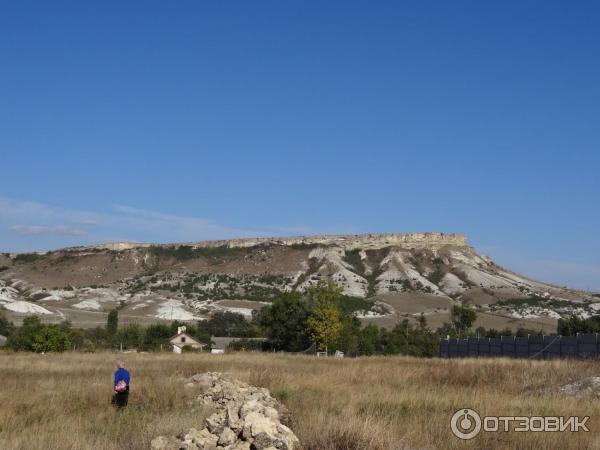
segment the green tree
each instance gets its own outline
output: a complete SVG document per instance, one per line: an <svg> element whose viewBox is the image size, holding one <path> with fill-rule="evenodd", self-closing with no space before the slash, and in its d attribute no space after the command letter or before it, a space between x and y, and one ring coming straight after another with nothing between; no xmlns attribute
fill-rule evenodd
<svg viewBox="0 0 600 450"><path fill-rule="evenodd" d="M46 352L55 351L60 352L72 348L71 331L63 326L54 324L50 325L43 325L38 316L31 316L24 319L22 326L18 328L9 336L8 345L12 349L17 350L39 352Z"/></svg>
<svg viewBox="0 0 600 450"><path fill-rule="evenodd" d="M336 343L335 342L336 349L342 351L349 356L356 356L360 354L360 346L359 342L360 338L361 324L357 318L351 315L342 313L341 314L341 321L342 327Z"/></svg>
<svg viewBox="0 0 600 450"><path fill-rule="evenodd" d="M142 348L144 344L145 334L145 329L140 325L136 323L132 323L121 327L115 336L115 340L118 345L124 348L133 349L138 349Z"/></svg>
<svg viewBox="0 0 600 450"><path fill-rule="evenodd" d="M369 324L360 330L359 339L359 353L363 355L371 355L375 354L378 350L379 336L379 329L373 324Z"/></svg>
<svg viewBox="0 0 600 450"><path fill-rule="evenodd" d="M118 317L118 309L116 308L109 312L107 320L107 324L106 329L108 334L110 335L114 335L117 333L118 327L119 318Z"/></svg>
<svg viewBox="0 0 600 450"><path fill-rule="evenodd" d="M31 344L31 349L35 352L61 352L72 348L72 345L69 333L59 326L57 325L47 325L41 327L38 333L34 334Z"/></svg>
<svg viewBox="0 0 600 450"><path fill-rule="evenodd" d="M439 351L439 338L437 334L427 329L416 328L405 318L401 323L397 324L392 330L381 329L380 334L379 345L383 354L402 354L423 357L429 357L437 355Z"/></svg>
<svg viewBox="0 0 600 450"><path fill-rule="evenodd" d="M15 330L15 328L14 324L7 319L3 311L0 311L0 335L7 337Z"/></svg>
<svg viewBox="0 0 600 450"><path fill-rule="evenodd" d="M277 350L294 351L300 351L304 350L310 346L310 340L308 335L306 322L309 315L309 309L307 303L298 292L283 293L276 297L272 304L263 308L257 316L257 320L265 332L273 348Z"/></svg>
<svg viewBox="0 0 600 450"><path fill-rule="evenodd" d="M18 328L9 336L7 344L9 348L16 350L33 351L33 344L35 340L35 336L41 332L42 325L39 317L35 316L29 316L24 319L22 325Z"/></svg>
<svg viewBox="0 0 600 450"><path fill-rule="evenodd" d="M427 319L423 312L422 311L417 320L418 324L420 330L423 331L427 329Z"/></svg>
<svg viewBox="0 0 600 450"><path fill-rule="evenodd" d="M571 317L558 320L557 331L559 335L570 336L575 335L578 333L600 333L600 316L596 315L585 319L572 315Z"/></svg>
<svg viewBox="0 0 600 450"><path fill-rule="evenodd" d="M338 339L343 327L338 303L341 296L341 289L332 284L326 285L320 284L319 286L309 289L308 292L314 306L306 322L309 330L310 335L319 348L328 351L329 347Z"/></svg>
<svg viewBox="0 0 600 450"><path fill-rule="evenodd" d="M110 347L111 343L111 336L108 335L108 331L103 327L98 327L94 328L87 329L83 331L84 336L81 344L82 348L86 349L91 351L97 348L105 348Z"/></svg>
<svg viewBox="0 0 600 450"><path fill-rule="evenodd" d="M175 334L171 332L171 327L166 324L152 324L145 329L143 345L143 349L148 350L157 350L161 348L161 344L163 349L169 349L170 344L169 339Z"/></svg>
<svg viewBox="0 0 600 450"><path fill-rule="evenodd" d="M242 314L225 311L215 313L210 319L198 323L198 327L199 331L204 333L209 336L230 337L258 337L262 334L257 322L247 320Z"/></svg>
<svg viewBox="0 0 600 450"><path fill-rule="evenodd" d="M475 321L477 317L476 312L472 309L466 306L454 305L451 310L451 322L455 329L459 332L464 332L470 329Z"/></svg>

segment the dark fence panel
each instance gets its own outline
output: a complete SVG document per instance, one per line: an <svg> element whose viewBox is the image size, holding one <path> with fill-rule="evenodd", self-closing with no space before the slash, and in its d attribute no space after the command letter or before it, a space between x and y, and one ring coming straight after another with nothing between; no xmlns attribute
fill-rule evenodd
<svg viewBox="0 0 600 450"><path fill-rule="evenodd" d="M582 334L575 336L534 336L522 337L504 336L497 338L441 339L440 344L440 357L446 358L467 357L478 357L482 356L539 359L574 358L600 358L600 340L597 334Z"/></svg>
<svg viewBox="0 0 600 450"><path fill-rule="evenodd" d="M598 353L597 334L586 334L584 335L578 335L578 357L583 358L594 358L598 357Z"/></svg>
<svg viewBox="0 0 600 450"><path fill-rule="evenodd" d="M544 346L545 350L544 351L546 359L559 359L561 356L561 346L560 342L561 336L544 336L543 338Z"/></svg>
<svg viewBox="0 0 600 450"><path fill-rule="evenodd" d="M440 345L440 357L444 358L448 358L450 357L449 352L449 340L441 340Z"/></svg>
<svg viewBox="0 0 600 450"><path fill-rule="evenodd" d="M458 357L458 348L457 339L450 339L449 341L448 339L449 347L449 356L450 358L454 357Z"/></svg>
<svg viewBox="0 0 600 450"><path fill-rule="evenodd" d="M529 356L529 341L528 337L517 337L515 340L515 357L520 358L528 358Z"/></svg>
<svg viewBox="0 0 600 450"><path fill-rule="evenodd" d="M490 352L490 356L502 356L502 352L501 341L499 338L491 338L490 340L489 338Z"/></svg>
<svg viewBox="0 0 600 450"><path fill-rule="evenodd" d="M490 344L489 339L478 339L479 342L478 347L479 356L489 356L490 354Z"/></svg>
<svg viewBox="0 0 600 450"><path fill-rule="evenodd" d="M576 336L563 336L560 340L560 353L561 357L566 358L576 358L578 351L578 341Z"/></svg>
<svg viewBox="0 0 600 450"><path fill-rule="evenodd" d="M544 336L528 336L529 344L529 358L534 359L545 359L544 348Z"/></svg>
<svg viewBox="0 0 600 450"><path fill-rule="evenodd" d="M478 338L470 337L472 338L468 338L468 345L467 343L468 349L468 356L472 357L476 357L479 356L479 340Z"/></svg>
<svg viewBox="0 0 600 450"><path fill-rule="evenodd" d="M515 357L515 338L512 336L502 336L501 341L502 355L508 357Z"/></svg>

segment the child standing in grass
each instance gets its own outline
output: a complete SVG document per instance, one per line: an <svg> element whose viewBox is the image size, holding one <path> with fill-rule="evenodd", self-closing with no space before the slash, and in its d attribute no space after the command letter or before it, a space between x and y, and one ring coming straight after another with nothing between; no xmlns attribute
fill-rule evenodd
<svg viewBox="0 0 600 450"><path fill-rule="evenodd" d="M114 375L114 387L115 395L113 396L112 403L114 405L119 409L127 406L128 401L130 378L130 374L125 368L123 361L117 361L117 370Z"/></svg>

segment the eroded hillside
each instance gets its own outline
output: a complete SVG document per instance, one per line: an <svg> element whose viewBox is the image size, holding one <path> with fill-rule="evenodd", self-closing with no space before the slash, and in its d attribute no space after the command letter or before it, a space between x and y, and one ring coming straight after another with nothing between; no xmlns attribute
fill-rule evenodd
<svg viewBox="0 0 600 450"><path fill-rule="evenodd" d="M40 254L2 255L0 267L0 305L17 319L27 314L40 314L49 322L68 318L76 324L95 325L104 322L103 314L116 306L121 307L121 317L129 321L177 320L199 320L218 310L236 311L251 317L252 310L261 308L281 292L305 289L322 281L332 282L341 287L357 317L383 325L391 325L404 317L413 318L423 312L434 327L447 320L451 305L460 301L476 305L480 312L480 324L489 327L516 326L554 328L557 318L575 313L584 316L594 313L600 300L588 293L553 286L531 280L502 268L470 247L463 235L436 233L413 233L247 239L171 245L119 244L73 248Z"/></svg>

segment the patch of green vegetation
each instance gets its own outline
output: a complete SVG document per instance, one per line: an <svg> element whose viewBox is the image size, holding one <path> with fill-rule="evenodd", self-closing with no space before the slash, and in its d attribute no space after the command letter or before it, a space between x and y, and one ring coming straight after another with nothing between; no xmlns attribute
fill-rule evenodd
<svg viewBox="0 0 600 450"><path fill-rule="evenodd" d="M249 300L256 301L271 301L275 299L281 292L279 289L270 287L255 286L251 286L250 288L245 290L244 294L239 294L229 297L229 298Z"/></svg>
<svg viewBox="0 0 600 450"><path fill-rule="evenodd" d="M369 274L365 276L366 279L368 283L367 293L367 297L371 297L375 295L376 294L376 290L377 278L383 273L383 269L381 267L377 267Z"/></svg>
<svg viewBox="0 0 600 450"><path fill-rule="evenodd" d="M15 263L22 264L32 263L36 261L42 257L42 255L35 253L20 253L15 256L13 260Z"/></svg>
<svg viewBox="0 0 600 450"><path fill-rule="evenodd" d="M461 287L468 288L474 287L475 285L474 283L470 281L465 273L459 270L453 270L453 272L452 272L455 276L459 278L462 283Z"/></svg>
<svg viewBox="0 0 600 450"><path fill-rule="evenodd" d="M436 285L440 285L439 284L442 280L445 274L439 267L437 269L428 276L429 281Z"/></svg>
<svg viewBox="0 0 600 450"><path fill-rule="evenodd" d="M362 298L349 296L341 296L339 304L340 308L343 312L347 314L351 314L357 311L365 311L369 310L373 305L372 303Z"/></svg>
<svg viewBox="0 0 600 450"><path fill-rule="evenodd" d="M169 277L164 279L162 284L156 284L157 278L153 277L142 280L136 278L129 281L124 291L132 293L146 289L156 292L180 292L185 298L201 300L221 300L225 299L238 300L271 301L282 292L278 286L290 281L281 275L267 276L247 275L231 276L227 274L217 273L200 274L192 273L187 273L175 278ZM268 284L266 281L276 284Z"/></svg>
<svg viewBox="0 0 600 450"><path fill-rule="evenodd" d="M501 300L496 303L500 306L523 307L531 307L535 306L542 307L554 307L558 308L563 307L572 307L574 303L566 300L562 300L547 298L536 296L531 296L527 298L517 299L513 299Z"/></svg>
<svg viewBox="0 0 600 450"><path fill-rule="evenodd" d="M342 259L354 268L355 272L367 280L368 285L367 292L367 297L371 297L375 295L376 291L377 278L383 273L383 269L379 266L369 274L366 273L366 267L360 255L360 249L354 249L350 250L346 250Z"/></svg>
<svg viewBox="0 0 600 450"><path fill-rule="evenodd" d="M270 285L280 285L285 283L286 279L283 275L279 275L269 274L266 273L258 277L258 282Z"/></svg>
<svg viewBox="0 0 600 450"><path fill-rule="evenodd" d="M314 244L300 243L294 243L296 244L291 244L290 247L297 250L308 250L316 248L320 245L319 244L313 243Z"/></svg>
<svg viewBox="0 0 600 450"><path fill-rule="evenodd" d="M153 246L149 247L149 252L158 257L170 257L182 261L202 257L216 259L232 256L248 252L248 248L223 246L211 247L201 247L195 248L188 245L181 245L179 246Z"/></svg>
<svg viewBox="0 0 600 450"><path fill-rule="evenodd" d="M433 293L433 289L428 286L422 285L424 284L416 279L413 285L410 280L406 279L399 279L389 279L389 288L390 292L411 292L418 291L428 293Z"/></svg>
<svg viewBox="0 0 600 450"><path fill-rule="evenodd" d="M353 249L351 250L346 250L343 257L343 260L352 266L359 275L364 276L366 269L363 261L360 254L361 249Z"/></svg>
<svg viewBox="0 0 600 450"><path fill-rule="evenodd" d="M307 271L299 276L297 281L293 288L295 288L300 285L304 282L312 275L318 271L321 264L320 260L314 257L309 259L309 267Z"/></svg>
<svg viewBox="0 0 600 450"><path fill-rule="evenodd" d="M414 285L414 289L417 291L427 293L433 293L432 287L424 285L423 284L421 281L417 280Z"/></svg>

